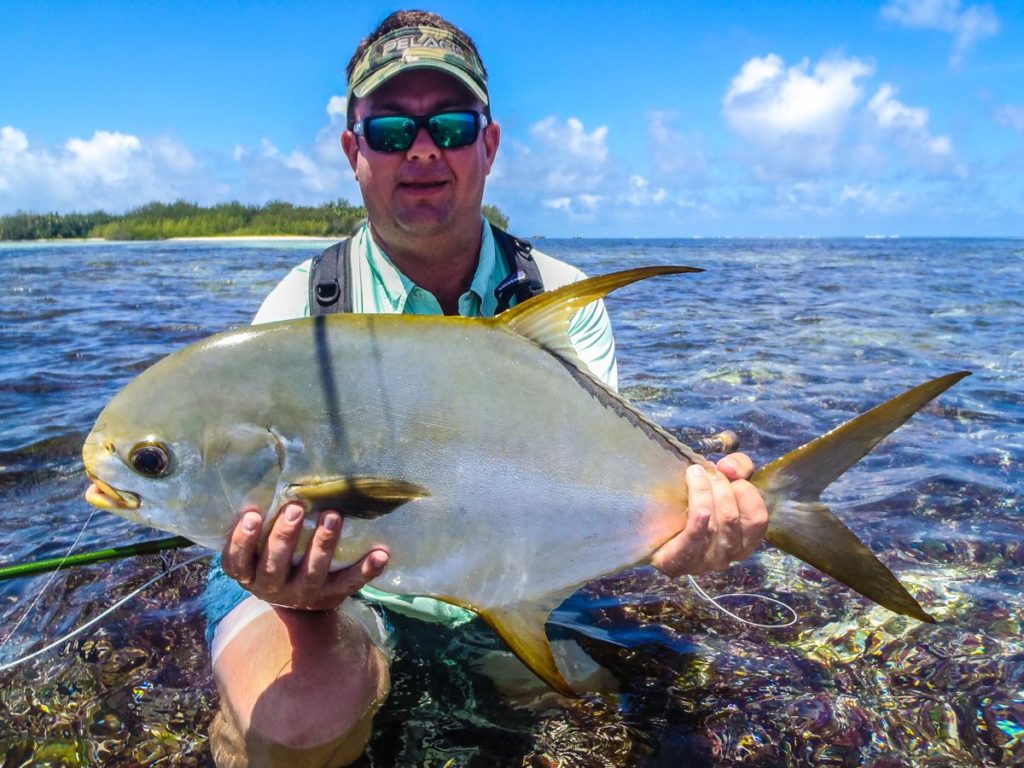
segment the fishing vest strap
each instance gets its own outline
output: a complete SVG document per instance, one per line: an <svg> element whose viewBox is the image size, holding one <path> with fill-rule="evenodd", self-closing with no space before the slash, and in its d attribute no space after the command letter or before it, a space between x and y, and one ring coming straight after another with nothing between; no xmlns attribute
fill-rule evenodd
<svg viewBox="0 0 1024 768"><path fill-rule="evenodd" d="M543 282L536 262L532 255L532 243L513 236L491 223L492 232L500 251L505 257L510 275L495 288L494 293L498 303L494 314L499 314L509 308L513 297L519 304L534 296L544 292Z"/></svg>
<svg viewBox="0 0 1024 768"><path fill-rule="evenodd" d="M352 298L349 284L350 280L351 248L354 237L349 237L324 250L314 258L310 271L309 288L309 302L310 316L315 317L342 312L347 313L352 311Z"/></svg>
<svg viewBox="0 0 1024 768"><path fill-rule="evenodd" d="M350 281L353 237L349 237L327 248L313 259L309 281L309 300L310 316L314 317L341 312L352 312L353 307ZM500 252L506 260L509 276L496 287L494 294L498 303L495 315L508 309L513 298L519 303L543 292L544 288L539 269L533 256L531 243L520 239L491 224L492 233Z"/></svg>

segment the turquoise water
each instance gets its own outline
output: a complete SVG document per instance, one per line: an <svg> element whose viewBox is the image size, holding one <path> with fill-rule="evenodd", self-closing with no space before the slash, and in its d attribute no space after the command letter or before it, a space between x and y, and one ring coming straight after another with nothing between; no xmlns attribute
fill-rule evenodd
<svg viewBox="0 0 1024 768"><path fill-rule="evenodd" d="M934 627L895 617L799 563L766 547L748 562L700 581L710 593L757 592L783 599L801 616L796 627L772 631L740 626L697 599L688 585L640 568L590 585L556 611L550 633L575 637L619 679L620 693L568 703L528 691L512 699L471 664L472 648L494 644L485 627L458 634L396 618L400 639L392 696L380 714L366 764L378 766L983 765L1024 763L1024 670L1020 496L1024 450L1024 241L1018 240L543 240L536 245L595 274L635 265L679 263L704 267L708 272L638 284L609 299L624 393L654 419L681 435L697 436L732 427L756 461L766 462L911 385L956 369L975 371L832 486L826 499L941 621ZM98 411L120 386L162 355L216 331L246 322L283 271L322 246L308 243L0 244L0 501L0 563L64 554L89 516L78 451ZM205 569L200 564L177 572L79 638L17 669L0 673L0 764L211 764L204 733L217 697L211 682L198 600ZM43 596L0 652L3 660L59 637L162 569L159 556L0 585L1 642L39 593ZM83 549L154 537L154 533L97 511L81 540ZM729 605L762 620L773 613L761 605L736 601Z"/></svg>

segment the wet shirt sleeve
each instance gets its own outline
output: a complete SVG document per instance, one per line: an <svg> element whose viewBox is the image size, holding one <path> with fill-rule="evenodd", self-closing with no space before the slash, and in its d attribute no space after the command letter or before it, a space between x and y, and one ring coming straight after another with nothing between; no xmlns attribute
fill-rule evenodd
<svg viewBox="0 0 1024 768"><path fill-rule="evenodd" d="M615 352L615 345L611 326L603 300L588 305L576 313L571 320L568 334L577 354L593 374L614 390L618 390L617 367Z"/></svg>
<svg viewBox="0 0 1024 768"><path fill-rule="evenodd" d="M618 378L614 339L611 324L603 301L596 301L578 311L571 320L568 333L574 350L592 373L612 389L618 391ZM534 249L533 254L547 291L582 280L587 277L583 272L574 267Z"/></svg>

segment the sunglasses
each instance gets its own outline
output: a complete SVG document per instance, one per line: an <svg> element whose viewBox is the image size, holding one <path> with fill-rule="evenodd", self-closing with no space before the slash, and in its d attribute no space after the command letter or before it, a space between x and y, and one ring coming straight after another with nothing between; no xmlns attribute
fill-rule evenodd
<svg viewBox="0 0 1024 768"><path fill-rule="evenodd" d="M373 151L390 153L407 151L413 144L420 128L425 128L437 147L441 149L456 149L473 145L480 132L489 122L487 116L475 111L464 110L443 112L432 115L417 116L405 115L385 115L368 117L354 123L350 129L357 135L362 136Z"/></svg>

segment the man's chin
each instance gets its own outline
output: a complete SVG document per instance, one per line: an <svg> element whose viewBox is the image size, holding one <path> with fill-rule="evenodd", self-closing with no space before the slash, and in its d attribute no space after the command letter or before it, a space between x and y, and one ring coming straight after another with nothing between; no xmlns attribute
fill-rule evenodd
<svg viewBox="0 0 1024 768"><path fill-rule="evenodd" d="M407 234L421 236L431 236L450 230L455 224L455 218L450 209L440 209L424 206L417 206L415 209L401 213L394 218L401 230Z"/></svg>

